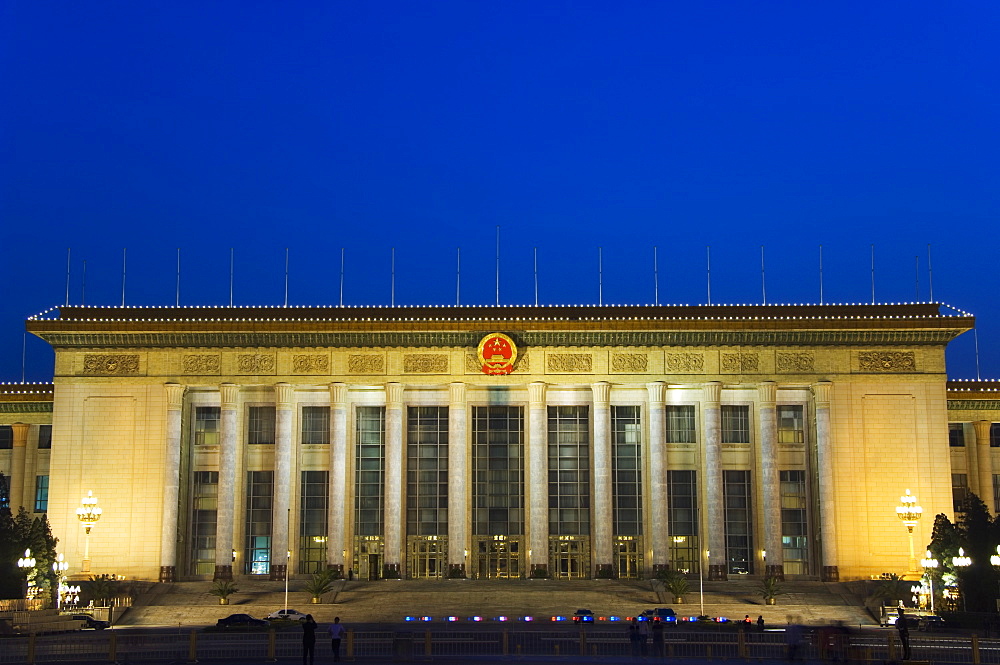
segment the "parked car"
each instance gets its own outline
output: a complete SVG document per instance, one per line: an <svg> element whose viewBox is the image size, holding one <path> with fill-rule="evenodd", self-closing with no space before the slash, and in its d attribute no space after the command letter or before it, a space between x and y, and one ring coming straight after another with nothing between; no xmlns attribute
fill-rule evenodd
<svg viewBox="0 0 1000 665"><path fill-rule="evenodd" d="M656 608L644 610L639 616L639 620L652 621L658 620L667 623L675 623L677 620L675 612L670 608Z"/></svg>
<svg viewBox="0 0 1000 665"><path fill-rule="evenodd" d="M943 630L945 622L942 617L935 615L926 615L918 618L917 625L917 630L930 632Z"/></svg>
<svg viewBox="0 0 1000 665"><path fill-rule="evenodd" d="M575 623L594 623L594 615L592 611L588 609L579 609L572 615L572 621Z"/></svg>
<svg viewBox="0 0 1000 665"><path fill-rule="evenodd" d="M88 629L102 630L111 626L109 621L95 619L93 616L86 614L74 614L71 619L85 622L83 628Z"/></svg>
<svg viewBox="0 0 1000 665"><path fill-rule="evenodd" d="M266 617L267 620L279 620L306 621L307 615L294 609L280 609L280 610L273 612Z"/></svg>
<svg viewBox="0 0 1000 665"><path fill-rule="evenodd" d="M248 614L233 614L217 621L216 625L221 628L232 627L253 627L266 628L270 625L268 621L262 619L258 619Z"/></svg>

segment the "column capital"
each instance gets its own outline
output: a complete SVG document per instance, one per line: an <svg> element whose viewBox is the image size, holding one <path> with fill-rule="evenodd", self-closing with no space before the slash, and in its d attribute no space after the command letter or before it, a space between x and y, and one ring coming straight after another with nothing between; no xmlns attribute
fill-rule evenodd
<svg viewBox="0 0 1000 665"><path fill-rule="evenodd" d="M540 407L545 405L545 397L547 384L544 382L533 382L528 384L529 407Z"/></svg>
<svg viewBox="0 0 1000 665"><path fill-rule="evenodd" d="M762 406L767 406L774 407L776 400L776 390L777 386L776 382L770 381L765 381L758 384L758 399Z"/></svg>
<svg viewBox="0 0 1000 665"><path fill-rule="evenodd" d="M174 382L164 383L167 401L167 411L177 411L182 409L183 395L185 391L185 386Z"/></svg>
<svg viewBox="0 0 1000 665"><path fill-rule="evenodd" d="M30 425L25 423L18 423L20 422L11 424L13 435L13 447L17 448L22 447L26 447L27 443L28 433ZM16 470L15 473L20 473L21 470Z"/></svg>
<svg viewBox="0 0 1000 665"><path fill-rule="evenodd" d="M665 394L667 383L660 381L652 382L646 384L648 395L648 399L651 404L659 405L663 405L665 401Z"/></svg>
<svg viewBox="0 0 1000 665"><path fill-rule="evenodd" d="M274 385L276 406L277 409L290 409L292 406L292 401L293 389L290 383L280 382Z"/></svg>
<svg viewBox="0 0 1000 665"><path fill-rule="evenodd" d="M610 404L610 390L611 386L610 382L600 381L592 384L593 400L596 407L608 408Z"/></svg>
<svg viewBox="0 0 1000 665"><path fill-rule="evenodd" d="M402 408L403 404L403 384L396 382L389 382L385 384L386 396L386 408Z"/></svg>
<svg viewBox="0 0 1000 665"><path fill-rule="evenodd" d="M823 381L812 384L812 388L815 400L818 405L829 406L831 396L832 382L828 381Z"/></svg>
<svg viewBox="0 0 1000 665"><path fill-rule="evenodd" d="M235 409L236 405L239 388L238 385L230 383L221 383L220 387L221 409Z"/></svg>
<svg viewBox="0 0 1000 665"><path fill-rule="evenodd" d="M343 407L346 405L347 397L347 386L345 383L337 382L329 383L331 407Z"/></svg>
<svg viewBox="0 0 1000 665"><path fill-rule="evenodd" d="M990 435L992 425L992 421L986 420L978 420L972 422L975 429L977 442L978 445L989 445Z"/></svg>
<svg viewBox="0 0 1000 665"><path fill-rule="evenodd" d="M467 395L467 385L463 382L453 382L449 384L449 404L452 406L461 406L466 403Z"/></svg>
<svg viewBox="0 0 1000 665"><path fill-rule="evenodd" d="M721 395L722 383L718 381L711 381L705 383L703 387L704 393L704 401L708 403L718 404L721 400Z"/></svg>

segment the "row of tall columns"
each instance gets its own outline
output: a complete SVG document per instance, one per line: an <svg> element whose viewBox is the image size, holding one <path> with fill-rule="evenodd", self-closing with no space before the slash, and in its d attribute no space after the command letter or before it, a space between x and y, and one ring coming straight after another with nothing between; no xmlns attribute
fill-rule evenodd
<svg viewBox="0 0 1000 665"><path fill-rule="evenodd" d="M526 493L530 570L548 570L548 425L545 382L529 383ZM709 579L727 579L721 449L721 382L707 382L703 394L704 485ZM597 572L613 568L612 432L609 382L593 383L593 478L594 500L593 551ZM457 381L449 385L449 425L448 568L465 572L467 531L468 493L469 463L465 444L468 434L466 384ZM776 383L766 381L759 386L759 465L767 575L783 576L777 434ZM403 385L398 383L386 384L384 555L386 570L402 574L404 517L403 510ZM232 559L237 481L237 385L220 384L220 447L215 579L232 580ZM276 384L275 477L271 564L271 579L283 579L287 573L293 446L292 387L286 383ZM648 383L650 496L652 565L654 570L670 567L665 411L665 382ZM346 512L344 504L348 468L347 387L343 382L330 384L330 464L328 566L342 571L346 564ZM161 581L175 580L183 385L167 384L166 458L164 473L164 517L161 548ZM838 580L830 423L830 382L821 382L813 385L815 399L823 571L824 580ZM989 459L989 421L976 422L980 486L992 487L992 469ZM27 426L15 425L14 463L23 465ZM18 503L21 484L12 483L11 500Z"/></svg>
<svg viewBox="0 0 1000 665"><path fill-rule="evenodd" d="M12 474L9 490L9 504L14 515L23 506L27 507L24 500L29 491L26 487L27 472L25 473L27 460L26 456L29 425L22 423L15 423L11 426L13 435L12 462Z"/></svg>
<svg viewBox="0 0 1000 665"><path fill-rule="evenodd" d="M974 461L977 468L978 495L992 511L993 505L993 472L991 454L990 431L992 422L987 420L980 420L973 423L976 437L975 454L969 455L971 467Z"/></svg>

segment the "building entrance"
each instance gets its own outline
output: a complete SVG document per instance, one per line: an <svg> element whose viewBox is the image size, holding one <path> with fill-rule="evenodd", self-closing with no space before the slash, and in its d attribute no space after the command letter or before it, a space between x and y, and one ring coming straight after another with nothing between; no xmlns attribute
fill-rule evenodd
<svg viewBox="0 0 1000 665"><path fill-rule="evenodd" d="M549 558L551 570L551 577L559 579L582 579L590 577L590 547L589 536L556 536L550 538Z"/></svg>
<svg viewBox="0 0 1000 665"><path fill-rule="evenodd" d="M415 579L442 578L446 572L447 538L442 536L410 536L408 540L408 578Z"/></svg>
<svg viewBox="0 0 1000 665"><path fill-rule="evenodd" d="M624 579L637 579L642 577L643 560L642 553L642 539L635 536L617 536L615 542L617 577Z"/></svg>
<svg viewBox="0 0 1000 665"><path fill-rule="evenodd" d="M383 544L381 536L360 536L355 538L356 547L354 561L354 565L358 578L362 580L376 580L381 578L383 563Z"/></svg>
<svg viewBox="0 0 1000 665"><path fill-rule="evenodd" d="M522 566L521 561L521 537L496 536L479 538L476 542L477 559L476 566L476 577L480 579L516 579L521 577Z"/></svg>

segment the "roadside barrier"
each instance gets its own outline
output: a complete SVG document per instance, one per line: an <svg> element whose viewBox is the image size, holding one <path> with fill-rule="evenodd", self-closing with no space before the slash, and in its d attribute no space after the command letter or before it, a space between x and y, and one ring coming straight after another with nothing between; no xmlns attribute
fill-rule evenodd
<svg viewBox="0 0 1000 665"><path fill-rule="evenodd" d="M846 633L826 628L807 629L792 655L787 633L781 630L705 631L665 628L662 641L631 642L625 626L562 625L553 630L530 624L460 626L424 624L412 626L412 630L348 630L340 651L344 661L388 659L424 661L492 657L557 656L571 661L575 657L621 657L634 655L651 659L776 660L792 656L802 660L885 662L897 659L902 649L895 631L866 631ZM178 663L208 662L216 660L296 661L301 658L301 632L293 630L252 632L183 630L175 632L132 629L9 637L0 642L0 665L66 662L87 663L164 661ZM910 636L913 660L966 665L1000 665L1000 640L948 635L932 636ZM330 641L318 634L315 658L330 663Z"/></svg>

